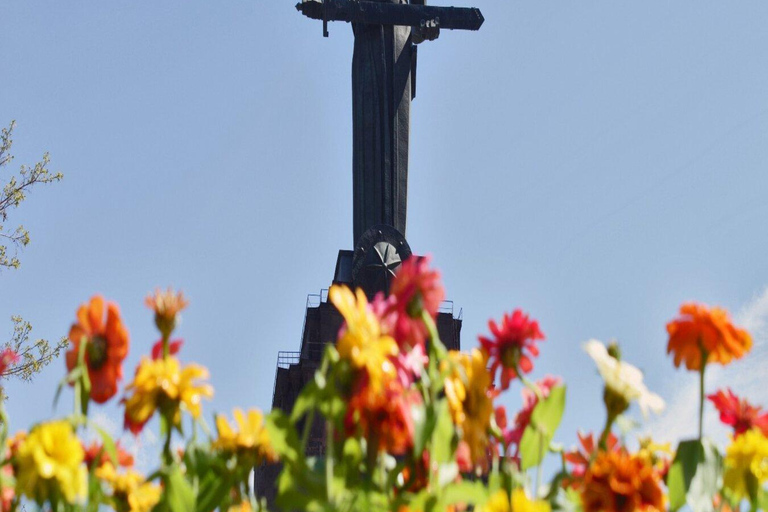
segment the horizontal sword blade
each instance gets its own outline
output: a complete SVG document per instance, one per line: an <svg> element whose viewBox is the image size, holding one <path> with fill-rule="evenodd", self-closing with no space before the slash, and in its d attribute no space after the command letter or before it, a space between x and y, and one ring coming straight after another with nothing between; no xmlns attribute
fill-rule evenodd
<svg viewBox="0 0 768 512"><path fill-rule="evenodd" d="M440 29L473 30L479 30L484 21L482 14L478 8L471 8L443 7L428 5L402 4L362 0L304 0L295 6L303 14L312 19L383 25L417 26L430 21L437 21Z"/></svg>

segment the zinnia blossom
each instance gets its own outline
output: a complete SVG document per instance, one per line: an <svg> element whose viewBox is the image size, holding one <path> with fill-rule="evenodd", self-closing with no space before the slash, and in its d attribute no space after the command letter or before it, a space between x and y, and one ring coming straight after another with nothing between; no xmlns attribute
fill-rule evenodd
<svg viewBox="0 0 768 512"><path fill-rule="evenodd" d="M486 503L481 506L476 507L476 512L550 512L551 508L548 502L541 500L531 500L525 493L523 489L518 488L512 491L511 498L506 490L501 489L494 493Z"/></svg>
<svg viewBox="0 0 768 512"><path fill-rule="evenodd" d="M145 298L145 303L147 307L155 312L155 321L156 325L163 336L168 337L175 328L176 324L177 316L188 304L188 302L181 291L175 292L170 287L166 291L162 291L158 288L154 293Z"/></svg>
<svg viewBox="0 0 768 512"><path fill-rule="evenodd" d="M736 436L754 428L760 429L764 435L768 436L768 412L761 413L762 407L751 405L746 399L740 398L729 389L724 390L720 390L715 394L708 395L707 397L715 406L719 412L721 422L732 427Z"/></svg>
<svg viewBox="0 0 768 512"><path fill-rule="evenodd" d="M385 316L394 317L392 334L401 348L413 347L424 344L427 336L427 329L421 318L421 312L426 311L432 318L436 316L441 303L444 299L445 294L440 279L440 275L438 271L429 268L429 257L422 257L412 256L403 262L391 284L390 295L394 300L387 302L390 306Z"/></svg>
<svg viewBox="0 0 768 512"><path fill-rule="evenodd" d="M0 354L0 377L5 375L6 371L12 366L18 363L19 357L14 350L10 348L5 348Z"/></svg>
<svg viewBox="0 0 768 512"><path fill-rule="evenodd" d="M493 320L489 321L488 325L493 337L480 336L479 340L484 350L489 354L491 365L491 372L495 381L496 371L501 369L501 390L508 389L510 381L517 377L517 372L530 373L533 368L532 358L540 355L536 342L545 338L539 327L538 322L530 319L528 315L517 309L512 313L504 315L500 326Z"/></svg>
<svg viewBox="0 0 768 512"><path fill-rule="evenodd" d="M119 474L110 462L95 470L95 476L108 484L112 491L111 497L116 503L116 510L128 512L150 512L161 498L161 487L151 482L146 481L143 475L131 469Z"/></svg>
<svg viewBox="0 0 768 512"><path fill-rule="evenodd" d="M83 444L84 456L84 460L88 468L96 467L100 467L109 462L113 462L110 456L107 452L102 444L94 441L87 446ZM117 465L121 467L131 467L134 463L134 458L130 453L123 449L119 441L115 445Z"/></svg>
<svg viewBox="0 0 768 512"><path fill-rule="evenodd" d="M129 334L122 321L117 303L105 302L102 296L96 295L86 304L81 305L77 312L77 322L70 328L69 339L72 345L66 356L66 364L68 371L72 371L78 363L78 356L81 343L86 343L85 352L85 362L87 367L91 385L90 398L98 403L104 403L118 392L118 383L123 377L122 363L129 351Z"/></svg>
<svg viewBox="0 0 768 512"><path fill-rule="evenodd" d="M732 442L727 449L724 463L725 467L724 480L724 486L738 498L749 498L750 479L760 490L768 479L768 438L759 429L752 429L734 438Z"/></svg>
<svg viewBox="0 0 768 512"><path fill-rule="evenodd" d="M614 397L625 402L624 410L632 401L637 400L645 417L650 410L658 414L664 410L665 404L661 397L649 391L643 381L643 373L633 365L617 359L609 354L604 344L597 340L590 340L583 345L584 349L594 361L605 383L606 388L612 392ZM608 412L620 414L622 410Z"/></svg>
<svg viewBox="0 0 768 512"><path fill-rule="evenodd" d="M734 326L727 312L723 309L715 307L711 308L701 304L693 303L684 303L680 309L680 316L668 323L666 327L669 337L667 352L674 355L674 363L677 368L684 362L687 369L699 371L702 367L702 350L707 354L705 364L711 362L724 365L745 355L752 348L752 338L746 330Z"/></svg>
<svg viewBox="0 0 768 512"><path fill-rule="evenodd" d="M491 416L494 412L490 391L492 380L487 368L488 356L484 350L473 349L470 354L454 351L449 351L449 360L443 362L443 367L448 366L452 370L445 382L445 392L454 424L461 430L461 438L469 445L472 460L475 465L479 464L485 456L488 442L488 431L490 424Z"/></svg>
<svg viewBox="0 0 768 512"><path fill-rule="evenodd" d="M370 382L375 391L382 389L384 380L395 377L396 373L395 367L391 359L398 354L398 348L394 339L390 336L383 334L379 320L370 306L363 291L359 288L354 294L348 287L335 285L329 290L329 299L345 319L345 324L340 331L337 343L337 349L341 358L349 360L354 368L366 370Z"/></svg>
<svg viewBox="0 0 768 512"><path fill-rule="evenodd" d="M571 464L570 473L572 477L579 479L584 476L591 462L599 451L598 446L593 433L585 434L579 431L577 436L580 446L564 454L565 460ZM617 451L621 449L619 445L618 439L613 433L609 433L606 440L606 451ZM576 485L579 482L569 482Z"/></svg>
<svg viewBox="0 0 768 512"><path fill-rule="evenodd" d="M344 423L347 435L351 436L360 435L371 443L377 443L378 451L385 451L393 455L403 455L413 446L414 426L411 411L412 406L421 404L421 397L417 392L403 388L399 381L395 379L387 380L382 390L376 390L363 379L349 400Z"/></svg>
<svg viewBox="0 0 768 512"><path fill-rule="evenodd" d="M674 453L669 442L665 443L657 443L650 437L642 437L638 439L639 444L639 448L636 455L655 470L661 479L665 478L671 464Z"/></svg>
<svg viewBox="0 0 768 512"><path fill-rule="evenodd" d="M17 479L17 490L40 505L55 494L64 498L70 504L84 502L87 490L87 470L84 462L84 453L80 442L77 438L70 423L61 420L37 425L20 442L12 460Z"/></svg>
<svg viewBox="0 0 768 512"><path fill-rule="evenodd" d="M630 512L641 511L652 512L664 510L664 498L660 483L660 476L639 457L630 454L623 450L618 451L600 452L586 471L581 488L582 503L584 512Z"/></svg>
<svg viewBox="0 0 768 512"><path fill-rule="evenodd" d="M263 461L273 462L277 460L277 455L271 446L269 436L264 424L264 417L261 411L254 409L249 410L246 415L242 409L236 408L233 413L236 425L232 427L224 415L216 415L216 423L218 437L213 443L213 448L230 453L237 453L244 456L251 462L250 466L256 465Z"/></svg>
<svg viewBox="0 0 768 512"><path fill-rule="evenodd" d="M126 388L126 392L133 393L125 399L125 427L137 435L158 408L169 418L174 426L180 426L182 408L188 411L195 419L201 415L201 402L203 398L211 398L214 390L208 385L197 382L208 378L207 368L194 364L189 364L182 368L179 360L173 357L155 360L144 357L138 367L134 379Z"/></svg>

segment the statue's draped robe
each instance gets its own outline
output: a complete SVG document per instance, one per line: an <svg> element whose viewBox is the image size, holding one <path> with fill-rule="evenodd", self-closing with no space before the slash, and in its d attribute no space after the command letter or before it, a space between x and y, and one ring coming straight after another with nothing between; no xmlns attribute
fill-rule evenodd
<svg viewBox="0 0 768 512"><path fill-rule="evenodd" d="M406 214L409 130L409 116L411 96L411 76L413 53L410 27L353 24L355 38L352 71L353 93L353 132L354 242L358 241L365 230L376 224L386 224L394 227L404 235L406 226ZM395 3L407 3L407 0L377 0Z"/></svg>

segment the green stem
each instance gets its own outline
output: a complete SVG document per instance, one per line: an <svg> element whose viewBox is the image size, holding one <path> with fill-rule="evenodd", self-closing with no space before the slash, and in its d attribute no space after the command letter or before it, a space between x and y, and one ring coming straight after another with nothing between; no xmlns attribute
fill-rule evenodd
<svg viewBox="0 0 768 512"><path fill-rule="evenodd" d="M170 348L169 343L170 333L167 334L163 332L162 337L163 359L167 359L170 355Z"/></svg>
<svg viewBox="0 0 768 512"><path fill-rule="evenodd" d="M542 473L544 454L544 436L540 434L539 447L539 457L540 461L537 467L536 472L535 487L532 494L536 500L539 495L539 490L541 486Z"/></svg>
<svg viewBox="0 0 768 512"><path fill-rule="evenodd" d="M327 499L329 504L333 505L333 487L334 465L334 460L333 427L332 421L326 420L326 448L325 452L326 488Z"/></svg>
<svg viewBox="0 0 768 512"><path fill-rule="evenodd" d="M86 349L88 341L87 337L83 336L78 348L78 361L77 366L81 369L81 373L75 384L74 411L75 416L87 415L87 401L90 390L90 379L88 373L88 369L85 360ZM82 401L85 397L85 402Z"/></svg>
<svg viewBox="0 0 768 512"><path fill-rule="evenodd" d="M699 424L698 422L699 429L699 433L698 438L701 443L703 436L703 418L705 398L704 383L705 385L705 364L703 363L699 372L700 379L699 394L700 401L699 416Z"/></svg>
<svg viewBox="0 0 768 512"><path fill-rule="evenodd" d="M607 441L611 431L614 422L617 416L607 411L606 423L603 431L600 438L598 446L600 450L607 450Z"/></svg>
<svg viewBox="0 0 768 512"><path fill-rule="evenodd" d="M521 373L517 367L513 368L523 384L528 388L533 391L537 398L539 402L544 398L541 391L539 387L535 382L531 381Z"/></svg>
<svg viewBox="0 0 768 512"><path fill-rule="evenodd" d="M313 408L310 412L306 414L304 419L305 423L303 427L302 438L302 450L305 454L308 441L311 428L315 418L315 409Z"/></svg>
<svg viewBox="0 0 768 512"><path fill-rule="evenodd" d="M163 455L166 466L170 466L173 462L173 457L171 451L171 444L172 432L173 428L170 422L169 423L168 429L163 449Z"/></svg>
<svg viewBox="0 0 768 512"><path fill-rule="evenodd" d="M700 400L699 417L699 434L698 439L700 443L703 438L703 419L705 400L705 371L708 358L708 353L705 349L701 340L699 340L699 345L701 352L701 361L699 373L700 380L699 383L699 396Z"/></svg>

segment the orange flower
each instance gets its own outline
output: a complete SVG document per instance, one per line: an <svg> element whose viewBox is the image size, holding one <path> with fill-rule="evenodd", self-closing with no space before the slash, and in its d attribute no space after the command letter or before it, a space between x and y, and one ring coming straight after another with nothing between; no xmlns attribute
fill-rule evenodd
<svg viewBox="0 0 768 512"><path fill-rule="evenodd" d="M99 467L103 466L106 462L114 462L101 443L95 441L87 445L83 444L84 456L84 460L88 468ZM117 465L121 467L131 467L134 463L134 459L132 455L124 449L118 440L115 445L117 461Z"/></svg>
<svg viewBox="0 0 768 512"><path fill-rule="evenodd" d="M98 403L104 403L116 394L118 389L117 382L123 378L122 363L128 353L129 345L129 334L121 319L118 305L112 302L106 302L106 310L103 296L96 295L86 304L81 305L77 312L77 322L70 328L69 337L73 347L66 353L66 367L70 372L77 364L79 349L82 342L86 342L85 359L91 383L90 398Z"/></svg>
<svg viewBox="0 0 768 512"><path fill-rule="evenodd" d="M680 316L668 323L666 327L669 335L667 353L674 353L674 365L678 368L683 361L688 369L700 371L702 367L702 350L706 353L707 357L703 364L714 362L725 365L734 359L738 359L745 355L752 347L752 339L748 332L733 325L727 312L720 308L714 307L710 309L705 305L693 303L686 303L680 307Z"/></svg>
<svg viewBox="0 0 768 512"><path fill-rule="evenodd" d="M345 419L345 428L349 436L359 434L370 441L378 442L378 449L394 455L402 455L413 446L414 427L411 411L412 406L421 402L421 398L418 393L404 389L396 379L388 379L384 385L384 389L377 389L368 382L364 382L350 399Z"/></svg>
<svg viewBox="0 0 768 512"><path fill-rule="evenodd" d="M593 458L599 453L597 443L595 437L592 433L586 434L577 431L577 436L581 447L578 447L564 454L565 460L571 464L570 473L570 477L565 484L576 487L585 474ZM613 433L609 433L606 442L606 447L607 451L620 451L619 441Z"/></svg>
<svg viewBox="0 0 768 512"><path fill-rule="evenodd" d="M621 450L619 451L601 452L590 465L584 477L581 495L584 512L629 512L642 511L651 512L664 510L664 499L658 474L639 457Z"/></svg>

